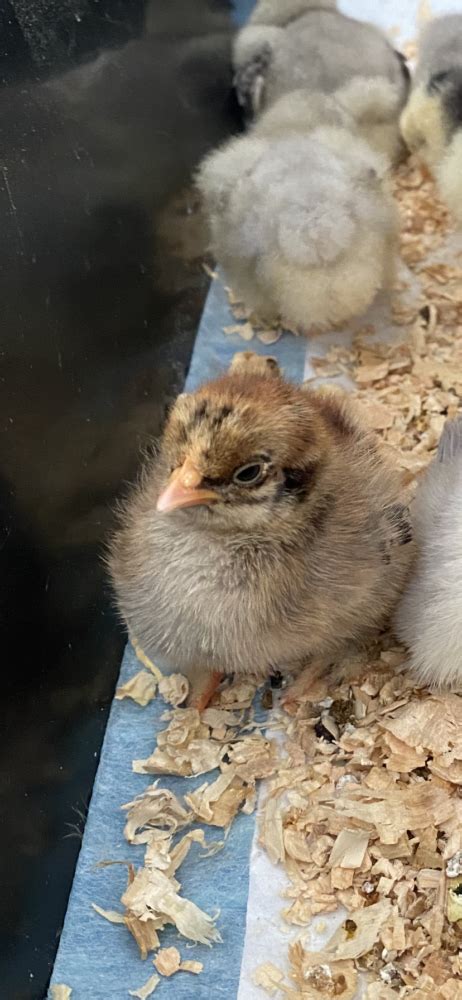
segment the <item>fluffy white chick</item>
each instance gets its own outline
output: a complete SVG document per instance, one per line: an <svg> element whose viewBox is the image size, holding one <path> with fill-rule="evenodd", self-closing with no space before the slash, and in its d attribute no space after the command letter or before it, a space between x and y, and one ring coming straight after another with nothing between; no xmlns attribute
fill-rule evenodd
<svg viewBox="0 0 462 1000"><path fill-rule="evenodd" d="M335 0L293 0L283 4L278 0L259 0L246 26L237 35L234 47L235 82L239 100L250 115L255 115L272 105L283 95L300 88L332 93L347 84L355 76L380 78L393 86L398 94L399 109L394 111L395 126L408 92L409 75L404 58L393 49L382 32L375 26L347 17L336 9Z"/></svg>
<svg viewBox="0 0 462 1000"><path fill-rule="evenodd" d="M209 219L212 249L235 293L262 319L302 330L331 327L362 313L392 276L397 223L395 206L383 185L389 162L354 133L352 119L335 99L302 91L283 98L260 119L248 135L233 140L204 160L197 179Z"/></svg>
<svg viewBox="0 0 462 1000"><path fill-rule="evenodd" d="M441 194L457 221L462 225L462 15L449 15L428 22L420 39L418 63L410 96L401 117L401 129L404 140L411 151L416 152L434 173Z"/></svg>
<svg viewBox="0 0 462 1000"><path fill-rule="evenodd" d="M396 613L396 630L399 637L410 649L412 666L419 682L434 687L462 687L462 417L445 425L436 457L429 468L419 489L413 507L412 520L418 555L415 569Z"/></svg>

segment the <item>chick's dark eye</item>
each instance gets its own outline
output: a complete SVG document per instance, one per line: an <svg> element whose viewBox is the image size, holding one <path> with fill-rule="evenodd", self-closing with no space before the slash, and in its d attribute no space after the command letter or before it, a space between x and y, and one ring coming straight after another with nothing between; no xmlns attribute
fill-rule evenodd
<svg viewBox="0 0 462 1000"><path fill-rule="evenodd" d="M233 475L233 481L238 484L247 486L251 486L255 485L262 480L264 473L264 463L249 463L237 469Z"/></svg>

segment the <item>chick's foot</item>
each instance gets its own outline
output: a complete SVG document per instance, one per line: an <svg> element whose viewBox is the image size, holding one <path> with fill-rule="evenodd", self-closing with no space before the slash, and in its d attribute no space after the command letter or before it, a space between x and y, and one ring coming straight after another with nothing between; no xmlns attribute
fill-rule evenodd
<svg viewBox="0 0 462 1000"><path fill-rule="evenodd" d="M206 709L223 679L224 675L218 672L209 673L201 672L193 682L191 692L189 703L190 707L195 707L200 713Z"/></svg>

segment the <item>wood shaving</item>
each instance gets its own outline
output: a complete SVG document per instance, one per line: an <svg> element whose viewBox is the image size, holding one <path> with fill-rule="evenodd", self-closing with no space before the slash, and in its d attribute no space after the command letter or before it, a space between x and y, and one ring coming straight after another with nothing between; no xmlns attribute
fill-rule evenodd
<svg viewBox="0 0 462 1000"><path fill-rule="evenodd" d="M191 901L179 895L179 884L161 871L150 868L140 868L122 897L122 901L129 911L143 922L155 921L161 929L168 924L174 924L181 935L195 942L205 944L220 941L221 937L215 925L214 919L204 912Z"/></svg>
<svg viewBox="0 0 462 1000"><path fill-rule="evenodd" d="M116 689L115 696L115 700L122 700L125 698L129 698L136 702L140 706L144 707L152 701L155 696L157 687L157 680L153 675L145 670L141 670L128 681Z"/></svg>
<svg viewBox="0 0 462 1000"><path fill-rule="evenodd" d="M305 952L301 944L297 943L289 948L289 957L292 968L291 978L295 980L298 990L294 997L307 998L307 1000L331 1000L335 998L342 1000L351 1000L355 997L358 983L358 977L352 962L342 961L332 964L328 962L319 964Z"/></svg>
<svg viewBox="0 0 462 1000"><path fill-rule="evenodd" d="M146 1000L153 994L159 983L160 979L158 975L153 974L142 987L134 990L129 990L129 995L136 998L139 1000Z"/></svg>
<svg viewBox="0 0 462 1000"><path fill-rule="evenodd" d="M259 966L254 972L252 977L255 984L263 989L271 996L279 993L284 982L284 974L275 966L270 961Z"/></svg>
<svg viewBox="0 0 462 1000"><path fill-rule="evenodd" d="M284 974L272 963L265 963L257 968L253 976L253 981L264 990L269 996L282 995L293 1000L332 1000L336 998L343 1000L352 1000L356 995L358 980L357 973L352 963L339 961L333 967L327 963L314 964L299 942L289 948L289 956L291 967L290 979L295 982L295 990L286 982Z"/></svg>
<svg viewBox="0 0 462 1000"><path fill-rule="evenodd" d="M96 904L92 903L92 908L101 916L108 921L114 924L125 924L124 914L118 911L112 910L107 910L102 908Z"/></svg>
<svg viewBox="0 0 462 1000"><path fill-rule="evenodd" d="M181 963L181 957L178 949L174 947L159 950L153 963L158 972L163 976L168 977L176 973L180 969Z"/></svg>
<svg viewBox="0 0 462 1000"><path fill-rule="evenodd" d="M353 869L358 868L362 866L369 841L369 835L366 831L358 830L353 830L345 828L338 835L333 847L329 860L329 865L333 868L339 866L342 868Z"/></svg>
<svg viewBox="0 0 462 1000"><path fill-rule="evenodd" d="M146 788L144 792L133 801L121 807L127 812L127 820L124 832L127 842L135 844L149 843L152 834L161 831L166 831L170 836L187 826L191 818L191 814L180 802L173 792L165 788L158 788L158 781Z"/></svg>
<svg viewBox="0 0 462 1000"><path fill-rule="evenodd" d="M157 746L152 755L144 761L134 761L133 767L137 773L174 774L185 776L200 775L218 767L226 751L222 741L210 739L209 727L202 722L199 711L193 708L173 710L171 721L167 729L158 735Z"/></svg>
<svg viewBox="0 0 462 1000"><path fill-rule="evenodd" d="M174 707L178 707L186 701L189 693L189 680L180 673L173 673L163 677L159 682L159 693L166 702Z"/></svg>
<svg viewBox="0 0 462 1000"><path fill-rule="evenodd" d="M203 970L203 965L200 961L194 960L185 960L181 962L179 971L184 971L196 975L200 974Z"/></svg>
<svg viewBox="0 0 462 1000"><path fill-rule="evenodd" d="M374 983L369 985L365 996L365 1000L396 1000L396 993L388 986L378 983Z"/></svg>
<svg viewBox="0 0 462 1000"><path fill-rule="evenodd" d="M315 953L304 953L303 962L310 961L315 965L319 965L340 960L357 959L370 952L378 940L382 929L389 920L392 910L392 903L387 899L383 899L368 907L353 912L334 934L323 951Z"/></svg>
<svg viewBox="0 0 462 1000"><path fill-rule="evenodd" d="M252 789L246 785L235 773L233 768L229 768L227 773L222 774L214 783L206 783L195 791L185 796L185 800L192 810L198 820L214 826L228 827L240 809L252 794Z"/></svg>
<svg viewBox="0 0 462 1000"><path fill-rule="evenodd" d="M261 342L268 346L269 346L275 343L281 338L282 334L282 330L276 331L276 330L257 332L257 339Z"/></svg>
<svg viewBox="0 0 462 1000"><path fill-rule="evenodd" d="M156 666L144 652L132 636L131 640L134 651L137 658L143 665L146 669L150 671L159 682L163 675L159 668Z"/></svg>
<svg viewBox="0 0 462 1000"><path fill-rule="evenodd" d="M196 975L200 974L203 970L203 963L195 960L188 960L182 961L178 949L174 947L164 949L160 949L153 961L154 966L161 975L165 977L169 977L179 972L187 972Z"/></svg>
<svg viewBox="0 0 462 1000"><path fill-rule="evenodd" d="M223 688L214 699L214 704L224 709L235 711L241 711L251 706L257 689L257 684L249 680L240 679L228 687Z"/></svg>
<svg viewBox="0 0 462 1000"><path fill-rule="evenodd" d="M159 938L156 924L154 920L149 920L143 921L131 911L127 910L124 919L125 924L138 946L140 952L140 956L144 961L150 952L159 947Z"/></svg>
<svg viewBox="0 0 462 1000"><path fill-rule="evenodd" d="M72 994L72 990L69 986L62 984L55 984L50 986L50 990L51 1000L70 1000Z"/></svg>
<svg viewBox="0 0 462 1000"><path fill-rule="evenodd" d="M114 922L123 922L138 944L142 959L160 946L159 934L167 924L173 924L182 935L193 941L208 944L221 940L215 920L182 895L175 874L184 861L193 844L199 844L204 850L203 859L223 848L225 841L207 843L203 828L190 828L199 821L210 826L229 827L239 810L250 812L255 808L257 780L275 773L277 756L274 744L256 731L251 705L256 689L255 683L239 681L232 687L225 687L216 694L214 705L201 714L194 708L177 708L170 712L167 728L157 736L157 748L147 761L134 762L134 770L194 775L220 768L220 774L181 799L170 790L159 786L159 780L148 786L142 794L122 807L126 813L125 838L130 844L145 845L144 866L137 871L129 863L127 888L122 897L125 912L107 911L93 903L94 908L101 916ZM175 961L175 970L198 975L202 970L202 964L193 960L177 963L176 950L161 949L158 954L158 970L164 974L165 962Z"/></svg>
<svg viewBox="0 0 462 1000"><path fill-rule="evenodd" d="M218 275L217 271L212 269L206 262L202 262L202 267L207 276L212 280L216 280L218 276Z"/></svg>
<svg viewBox="0 0 462 1000"><path fill-rule="evenodd" d="M241 337L244 341L248 341L252 340L256 332L250 322L245 322L245 323L228 326L223 328L224 333L228 335L232 334L236 334Z"/></svg>

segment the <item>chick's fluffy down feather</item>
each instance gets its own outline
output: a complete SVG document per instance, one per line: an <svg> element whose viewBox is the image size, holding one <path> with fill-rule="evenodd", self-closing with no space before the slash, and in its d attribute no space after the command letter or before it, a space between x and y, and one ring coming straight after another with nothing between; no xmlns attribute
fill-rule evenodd
<svg viewBox="0 0 462 1000"><path fill-rule="evenodd" d="M347 17L335 9L335 2L282 3L278 0L262 0L256 7L248 23L238 34L235 41L233 58L236 87L239 99L250 114L257 114L274 104L281 96L298 89L318 90L326 94L332 93L350 82L352 78L359 75L363 78L378 77L395 88L399 102L398 114L406 98L409 82L409 76L403 57L394 51L383 33L375 26ZM394 121L396 132L398 123L395 113Z"/></svg>
<svg viewBox="0 0 462 1000"><path fill-rule="evenodd" d="M404 584L412 552L406 508L401 501L401 476L380 450L377 438L363 427L350 400L336 394L308 391L285 382L273 367L266 376L250 364L247 372L240 370L208 384L193 394L180 397L171 412L158 455L127 502L121 517L121 528L113 544L110 563L119 606L130 629L148 655L161 656L174 667L192 676L200 669L265 677L278 667L301 664L311 657L336 656L350 644L363 643L380 627L393 608ZM203 482L216 491L216 502L159 513L155 505L184 466L198 470ZM264 463L265 472L255 485L239 484L235 470L257 460Z"/></svg>
<svg viewBox="0 0 462 1000"><path fill-rule="evenodd" d="M285 129L285 110L292 98L286 98L268 113L268 128L265 115L260 124L249 136L236 139L204 161L198 176L198 186L202 194L210 224L212 249L234 290L260 317L273 322L281 318L286 325L306 330L311 326L322 328L338 324L364 311L382 286L391 278L397 214L383 183L387 161L342 126L316 127L309 135L298 133L291 122ZM333 117L342 118L338 108Z"/></svg>
<svg viewBox="0 0 462 1000"><path fill-rule="evenodd" d="M420 42L418 63L410 96L401 117L401 130L404 140L411 151L415 151L435 174L441 195L457 222L462 225L462 15L449 15L429 22L424 29Z"/></svg>
<svg viewBox="0 0 462 1000"><path fill-rule="evenodd" d="M249 24L275 25L283 27L300 17L312 8L321 9L336 9L336 0L282 0L258 0L249 18Z"/></svg>
<svg viewBox="0 0 462 1000"><path fill-rule="evenodd" d="M419 682L435 687L462 687L462 417L455 422L447 424L443 432L438 454L428 470L416 497L412 517L417 550L416 568L397 610L396 629L400 638L410 649L412 666Z"/></svg>

